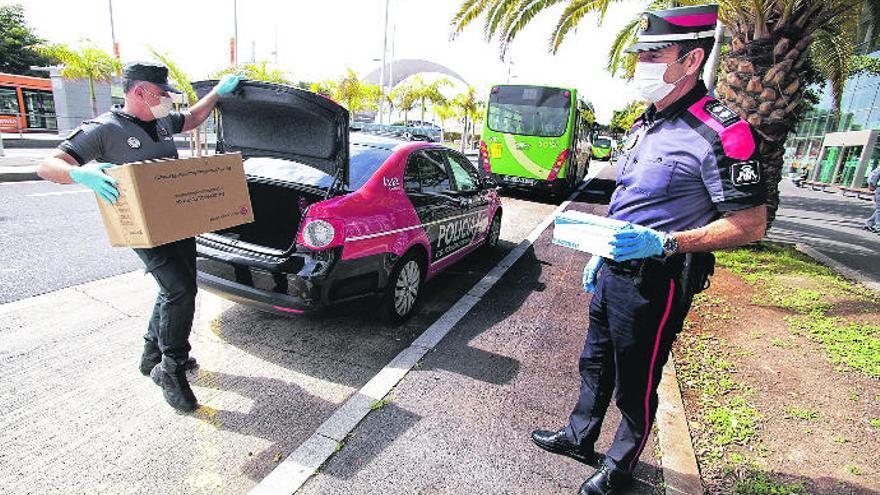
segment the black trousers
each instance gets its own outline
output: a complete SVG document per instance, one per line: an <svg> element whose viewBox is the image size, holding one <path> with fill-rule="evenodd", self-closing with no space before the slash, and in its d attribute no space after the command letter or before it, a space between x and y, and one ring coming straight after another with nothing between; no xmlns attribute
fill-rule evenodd
<svg viewBox="0 0 880 495"><path fill-rule="evenodd" d="M160 288L148 326L147 332L144 336L147 350L154 346L163 354L178 360L186 360L191 348L188 341L194 316L197 289L196 278L196 246L194 237L151 248L134 250L143 262L147 272L152 274Z"/></svg>
<svg viewBox="0 0 880 495"><path fill-rule="evenodd" d="M614 440L606 455L606 464L628 472L632 471L645 446L657 409L657 388L673 342L681 329L692 298L683 294L679 281L681 262L665 264L653 261L642 261L627 265L606 264L599 275L596 290L590 303L588 334L578 366L582 380L578 400L570 416L566 432L569 440L585 449L591 449L598 438L604 417L615 389L616 404L622 415Z"/></svg>

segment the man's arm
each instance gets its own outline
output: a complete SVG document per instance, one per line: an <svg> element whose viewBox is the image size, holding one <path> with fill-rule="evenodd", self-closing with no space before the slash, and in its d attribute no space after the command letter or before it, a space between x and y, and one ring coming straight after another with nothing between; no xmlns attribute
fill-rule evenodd
<svg viewBox="0 0 880 495"><path fill-rule="evenodd" d="M678 252L705 252L744 245L762 239L766 233L767 211L765 204L750 208L731 212L719 219L701 228L678 232L673 235L678 244Z"/></svg>
<svg viewBox="0 0 880 495"><path fill-rule="evenodd" d="M184 132L194 129L203 123L207 118L216 105L219 96L227 94L233 91L242 78L237 75L225 75L218 83L206 96L201 99L186 112L184 113L185 117L184 124L182 130Z"/></svg>
<svg viewBox="0 0 880 495"><path fill-rule="evenodd" d="M37 173L42 179L62 184L70 184L74 183L70 176L70 171L74 168L79 166L78 162L70 155L62 150L56 149L52 155L44 159L38 166Z"/></svg>

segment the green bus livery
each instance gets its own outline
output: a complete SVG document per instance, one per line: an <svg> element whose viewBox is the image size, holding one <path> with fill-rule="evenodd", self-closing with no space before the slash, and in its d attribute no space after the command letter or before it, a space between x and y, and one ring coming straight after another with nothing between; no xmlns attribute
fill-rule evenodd
<svg viewBox="0 0 880 495"><path fill-rule="evenodd" d="M608 161L611 159L613 143L611 138L606 136L599 136L592 142L592 157L596 159Z"/></svg>
<svg viewBox="0 0 880 495"><path fill-rule="evenodd" d="M501 187L514 188L543 189L558 194L565 194L575 188L587 174L590 156L589 132L581 118L582 111L587 107L577 96L577 92L573 89L528 85L497 85L492 88L489 96L480 145L480 162L485 171L491 174Z"/></svg>

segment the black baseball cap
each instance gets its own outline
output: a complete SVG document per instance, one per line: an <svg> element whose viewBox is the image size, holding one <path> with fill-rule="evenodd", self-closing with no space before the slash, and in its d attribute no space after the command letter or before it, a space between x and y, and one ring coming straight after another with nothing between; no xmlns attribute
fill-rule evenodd
<svg viewBox="0 0 880 495"><path fill-rule="evenodd" d="M640 22L636 43L627 48L624 52L629 53L658 50L682 41L709 38L714 38L718 15L718 5L710 4L697 6L681 7L649 12L644 12Z"/></svg>
<svg viewBox="0 0 880 495"><path fill-rule="evenodd" d="M123 70L123 78L134 81L143 81L151 83L166 91L176 93L182 92L168 83L168 69L164 64L149 62L133 62L126 65Z"/></svg>

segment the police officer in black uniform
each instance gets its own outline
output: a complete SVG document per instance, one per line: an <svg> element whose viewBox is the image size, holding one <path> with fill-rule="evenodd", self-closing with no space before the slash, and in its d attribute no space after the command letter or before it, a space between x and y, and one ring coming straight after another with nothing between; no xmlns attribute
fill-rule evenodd
<svg viewBox="0 0 880 495"><path fill-rule="evenodd" d="M178 157L173 135L196 128L211 114L219 96L233 91L241 77L233 75L225 76L211 92L185 112L173 112L170 93L179 93L167 80L168 68L160 64L139 62L128 64L124 69L124 105L83 123L61 143L55 153L40 164L38 174L44 179L63 184L80 183L92 189L104 202L115 203L119 194L113 178L102 171L112 165L152 159ZM152 248L134 250L145 265L145 270L153 275L160 288L148 326L139 370L142 374L150 376L162 389L165 400L175 409L188 412L197 408L197 401L186 379L185 371L196 366L195 360L189 357L190 346L188 341L194 315L196 291L195 239L190 238Z"/></svg>
<svg viewBox="0 0 880 495"><path fill-rule="evenodd" d="M582 379L579 396L566 426L557 431L535 430L531 438L540 448L590 464L600 461L593 448L613 392L622 417L616 435L598 470L579 488L582 495L604 495L623 492L631 483L633 470L646 444L657 407L657 387L673 341L682 327L694 294L704 288L713 266L712 250L742 245L762 238L766 228L765 188L761 178L754 137L750 125L709 95L698 76L712 47L717 19L717 5L703 5L645 13L637 42L629 50L640 55L633 81L644 98L652 103L630 133L621 156L617 161L617 186L610 201L608 217L629 222L614 234L611 260L594 256L584 270L584 290L595 293L590 302L588 336L578 365Z"/></svg>

